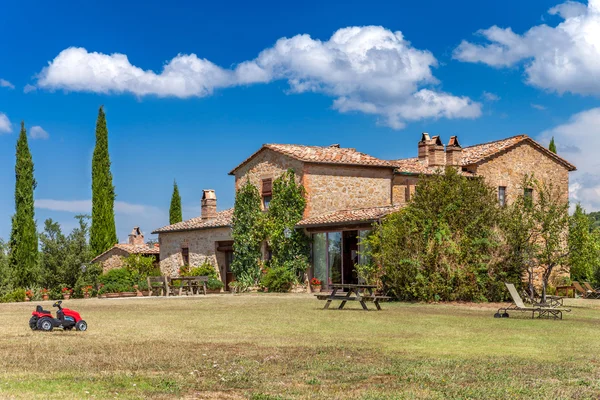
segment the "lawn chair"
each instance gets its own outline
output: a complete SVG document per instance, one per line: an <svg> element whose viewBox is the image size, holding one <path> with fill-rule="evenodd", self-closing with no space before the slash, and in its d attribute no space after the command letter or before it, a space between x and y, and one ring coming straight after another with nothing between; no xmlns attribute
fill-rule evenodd
<svg viewBox="0 0 600 400"><path fill-rule="evenodd" d="M149 292L149 296L153 296L155 292L162 296L169 296L169 291L166 277L162 276L151 276L147 278L148 288Z"/></svg>
<svg viewBox="0 0 600 400"><path fill-rule="evenodd" d="M589 299L596 299L600 298L600 293L592 289L593 290L584 289L579 282L575 281L573 281L573 287L574 285L576 291L584 298Z"/></svg>
<svg viewBox="0 0 600 400"><path fill-rule="evenodd" d="M589 282L583 282L585 289L586 289L593 292L594 293L600 296L600 291L596 289L593 288Z"/></svg>
<svg viewBox="0 0 600 400"><path fill-rule="evenodd" d="M494 316L496 318L505 318L509 317L508 311L531 312L532 314L532 319L536 317L536 313L538 318L545 318L562 319L562 311L569 312L571 310L558 307L543 306L535 305L528 307L523 303L523 301L515 287L512 283L505 283L506 286L513 300L514 304L508 307L498 309Z"/></svg>

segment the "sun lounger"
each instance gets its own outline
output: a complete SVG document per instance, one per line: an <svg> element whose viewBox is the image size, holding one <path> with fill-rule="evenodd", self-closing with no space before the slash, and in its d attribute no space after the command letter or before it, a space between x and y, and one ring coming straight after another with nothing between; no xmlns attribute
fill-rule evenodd
<svg viewBox="0 0 600 400"><path fill-rule="evenodd" d="M510 283L505 283L505 284L513 300L514 304L504 308L500 308L494 316L497 318L504 318L509 317L509 311L530 312L533 318L535 318L537 313L537 318L543 318L562 319L562 312L568 312L571 310L560 307L541 306L539 305L526 306L517 291L514 285Z"/></svg>
<svg viewBox="0 0 600 400"><path fill-rule="evenodd" d="M574 285L576 291L584 298L589 299L596 299L600 298L600 293L599 293L592 289L593 290L584 289L579 282L575 281L573 281L573 287Z"/></svg>
<svg viewBox="0 0 600 400"><path fill-rule="evenodd" d="M584 286L584 288L600 296L600 291L596 289L593 288L589 282L583 282Z"/></svg>
<svg viewBox="0 0 600 400"><path fill-rule="evenodd" d="M529 292L525 290L522 292L523 296L524 303L541 306L542 307L562 307L564 304L564 300L565 296L546 295L546 302L542 302L542 296L537 293L534 288L533 293L533 299Z"/></svg>

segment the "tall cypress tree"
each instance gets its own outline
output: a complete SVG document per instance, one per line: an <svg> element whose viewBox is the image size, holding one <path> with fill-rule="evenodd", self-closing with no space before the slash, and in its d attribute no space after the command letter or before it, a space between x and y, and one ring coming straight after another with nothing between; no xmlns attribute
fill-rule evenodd
<svg viewBox="0 0 600 400"><path fill-rule="evenodd" d="M15 213L12 218L12 225L10 241L10 254L9 263L11 271L13 284L18 287L24 288L36 283L38 279L37 269L38 253L38 241L36 225L34 217L34 191L36 187L36 182L34 178L34 166L28 144L26 130L23 122L21 122L21 129L16 148L16 156L15 173L16 177L15 188Z"/></svg>
<svg viewBox="0 0 600 400"><path fill-rule="evenodd" d="M556 154L557 152L556 146L554 141L554 137L552 137L552 138L549 145L549 150L554 153Z"/></svg>
<svg viewBox="0 0 600 400"><path fill-rule="evenodd" d="M110 161L108 147L108 133L103 105L99 110L96 127L96 143L93 155L92 164L92 220L90 232L90 244L93 255L97 255L105 251L118 242L117 238L114 214L115 191L112 181L112 175L110 169Z"/></svg>
<svg viewBox="0 0 600 400"><path fill-rule="evenodd" d="M170 207L169 216L169 220L170 224L174 224L182 221L182 216L181 199L176 181L174 181L173 192Z"/></svg>

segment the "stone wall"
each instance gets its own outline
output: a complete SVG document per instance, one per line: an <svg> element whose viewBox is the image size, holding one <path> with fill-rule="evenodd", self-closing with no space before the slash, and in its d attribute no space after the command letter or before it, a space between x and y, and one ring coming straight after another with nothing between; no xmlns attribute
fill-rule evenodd
<svg viewBox="0 0 600 400"><path fill-rule="evenodd" d="M303 182L308 196L307 207L305 211L305 217L315 216L334 211L348 209L365 208L391 205L392 188L391 184L393 173L391 169L383 168L361 167L318 164L306 164Z"/></svg>
<svg viewBox="0 0 600 400"><path fill-rule="evenodd" d="M236 171L235 176L235 186L236 192L245 182L248 177L251 183L255 185L260 191L262 187L262 180L270 178L274 180L289 169L294 170L298 182L302 182L304 163L268 149L264 149L251 160Z"/></svg>
<svg viewBox="0 0 600 400"><path fill-rule="evenodd" d="M410 199L414 196L416 185L418 180L418 176L395 175L393 180L392 195L392 200L394 205L403 205L407 204Z"/></svg>
<svg viewBox="0 0 600 400"><path fill-rule="evenodd" d="M190 266L196 267L199 266L207 260L216 267L219 278L225 271L225 259L223 254L218 253L216 249L218 241L232 240L231 235L231 229L227 227L207 229L191 231L162 233L159 235L160 247L160 268L163 275L168 276L179 276L179 267L183 266L183 261L181 249L185 247L189 249Z"/></svg>
<svg viewBox="0 0 600 400"><path fill-rule="evenodd" d="M129 256L129 253L121 249L114 247L112 249L99 257L96 261L96 263L100 263L102 266L104 274L105 273L110 270L123 267L123 258Z"/></svg>
<svg viewBox="0 0 600 400"><path fill-rule="evenodd" d="M569 172L565 167L544 154L539 150L527 143L522 143L505 153L503 153L478 166L476 171L478 175L483 176L485 180L492 188L496 189L502 186L506 187L506 198L508 203L512 202L518 195L522 194L522 186L523 179L526 174L534 174L535 178L548 184L552 184L553 188L559 191L561 195L567 202L568 198L568 192Z"/></svg>

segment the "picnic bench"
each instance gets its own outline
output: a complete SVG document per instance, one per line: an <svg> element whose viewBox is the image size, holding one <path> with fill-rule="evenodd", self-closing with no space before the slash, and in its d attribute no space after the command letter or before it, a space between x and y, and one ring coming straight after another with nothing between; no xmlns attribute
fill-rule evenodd
<svg viewBox="0 0 600 400"><path fill-rule="evenodd" d="M385 301L390 299L390 297L386 296L375 295L373 291L377 286L373 285L359 284L333 284L329 286L333 289L330 293L320 293L315 295L318 300L325 300L327 301L323 309L328 309L332 301L340 299L341 303L337 309L343 309L348 301L358 301L361 305L363 310L369 311L365 301L371 301L376 305L377 310L381 310L380 301ZM341 290L345 290L345 292L337 293Z"/></svg>
<svg viewBox="0 0 600 400"><path fill-rule="evenodd" d="M171 277L159 276L157 277L148 277L147 280L151 297L156 290L156 292L160 291L160 296L181 295L185 292L186 295L195 294L199 294L201 289L205 296L207 290L206 283L210 277L207 276L201 276Z"/></svg>

